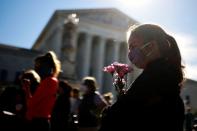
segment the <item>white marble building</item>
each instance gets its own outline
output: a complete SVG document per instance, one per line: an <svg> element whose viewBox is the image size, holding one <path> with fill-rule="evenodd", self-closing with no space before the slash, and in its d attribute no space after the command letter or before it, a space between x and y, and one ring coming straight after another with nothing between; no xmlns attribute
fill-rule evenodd
<svg viewBox="0 0 197 131"><path fill-rule="evenodd" d="M112 88L112 80L110 75L102 71L103 67L108 65L115 61L126 63L130 64L127 58L127 50L126 34L128 27L138 22L132 19L123 13L116 9L110 8L108 9L94 9L58 10L54 13L42 32L31 49L26 49L0 44L0 88L3 82L12 82L17 79L17 77L20 73L20 72L33 67L35 57L49 50L53 50L57 54L60 59L62 63L62 72L60 77L64 78L75 84L79 85L81 78L85 76L94 76L97 80L100 87L100 92L103 93L110 91L114 92L114 88ZM181 95L184 100L187 96L190 101L190 106L197 112L197 94L197 82L192 80L188 79L184 85ZM128 83L130 83L140 74L140 70L135 68L134 71L127 77L129 78ZM72 14L76 14L80 21L76 24L69 23L68 16Z"/></svg>
<svg viewBox="0 0 197 131"><path fill-rule="evenodd" d="M97 80L100 87L100 91L103 93L112 90L112 83L110 75L102 71L103 67L108 65L115 61L125 63L129 63L127 56L128 49L127 44L126 34L129 27L137 22L118 10L113 8L107 9L90 9L68 10L57 10L53 15L33 46L32 48L43 52L50 50L54 50L60 59L61 59L63 72L61 77L68 79L75 79L79 81L85 76L94 76ZM75 15L79 20L79 22L75 24L69 23L69 15ZM138 71L134 72L129 78L129 83L133 80L138 73Z"/></svg>
<svg viewBox="0 0 197 131"><path fill-rule="evenodd" d="M5 82L6 83L14 83L18 78L22 71L24 71L28 69L33 69L34 67L34 60L37 56L41 54L43 52L35 51L37 50L32 50L16 47L5 45L0 43L0 89L2 84L3 86Z"/></svg>

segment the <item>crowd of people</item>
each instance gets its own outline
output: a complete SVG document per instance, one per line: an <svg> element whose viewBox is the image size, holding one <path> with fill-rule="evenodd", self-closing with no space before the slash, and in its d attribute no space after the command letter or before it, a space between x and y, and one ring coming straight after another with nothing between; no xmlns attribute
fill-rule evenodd
<svg viewBox="0 0 197 131"><path fill-rule="evenodd" d="M14 87L9 87L1 94L0 99L0 108L2 112L0 120L2 120L0 125L0 129L22 129L32 131L38 130L47 131L61 131L67 130L74 131L81 130L81 131L90 129L91 130L97 130L101 117L102 111L108 104L104 98L97 90L98 89L96 78L88 76L82 79L80 88L71 86L71 84L67 80L59 79L58 78L59 73L61 69L61 64L56 55L53 51L46 52L46 54L39 56L34 60L35 64L35 68L24 71L20 77L20 86L18 90ZM7 119L7 123L3 120ZM11 124L11 120L13 121ZM11 117L8 119L6 118Z"/></svg>
<svg viewBox="0 0 197 131"><path fill-rule="evenodd" d="M143 24L131 29L131 33L128 42L128 59L137 67L143 69L143 71L130 86L129 89L114 102L112 102L113 94L110 92L104 94L100 94L97 90L98 86L95 78L90 76L85 76L81 81L80 88L74 87L67 80L63 80L58 78L61 68L61 64L56 55L53 51L49 51L45 54L37 57L34 61L34 69L30 69L24 72L20 77L21 87L18 89L12 87L8 87L0 96L0 124L0 128L5 129L18 128L33 131L37 130L44 131L102 131L125 130L133 130L142 131L146 130L157 131L183 131L184 120L185 118L184 104L180 96L181 89L184 78L183 68L181 56L176 40L157 25L149 24ZM14 127L6 124L6 120L13 120ZM8 121L10 125L12 121Z"/></svg>

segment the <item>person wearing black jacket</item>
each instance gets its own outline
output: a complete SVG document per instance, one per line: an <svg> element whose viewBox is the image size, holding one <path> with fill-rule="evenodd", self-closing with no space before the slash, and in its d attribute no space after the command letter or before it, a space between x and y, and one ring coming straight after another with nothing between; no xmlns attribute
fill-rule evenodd
<svg viewBox="0 0 197 131"><path fill-rule="evenodd" d="M70 97L72 89L72 86L65 80L60 80L59 85L58 91L58 95L54 106L51 114L51 131L62 131L69 130L70 126L69 124L70 114Z"/></svg>
<svg viewBox="0 0 197 131"><path fill-rule="evenodd" d="M129 47L129 51L128 56L131 62L137 67L143 69L143 71L136 79L131 85L127 92L120 97L112 106L105 110L103 116L101 124L100 131L110 131L114 130L119 131L121 130L134 131L183 131L184 113L184 106L183 101L180 96L181 87L184 79L183 71L183 67L181 63L181 55L177 44L174 38L166 33L162 28L157 25L149 24L145 24L138 26L132 30L128 43Z"/></svg>

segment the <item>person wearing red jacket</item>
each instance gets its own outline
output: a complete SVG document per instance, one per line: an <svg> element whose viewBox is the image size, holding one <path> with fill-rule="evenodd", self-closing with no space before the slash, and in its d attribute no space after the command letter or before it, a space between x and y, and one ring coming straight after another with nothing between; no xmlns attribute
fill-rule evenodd
<svg viewBox="0 0 197 131"><path fill-rule="evenodd" d="M27 108L26 117L30 122L30 130L36 130L49 131L50 123L49 124L52 110L56 99L56 95L58 87L58 81L57 77L60 71L60 62L57 58L55 53L51 51L50 51L45 54L46 55L38 56L35 60L35 71L40 75L41 79L41 81L33 95L32 95L30 91L26 88Z"/></svg>

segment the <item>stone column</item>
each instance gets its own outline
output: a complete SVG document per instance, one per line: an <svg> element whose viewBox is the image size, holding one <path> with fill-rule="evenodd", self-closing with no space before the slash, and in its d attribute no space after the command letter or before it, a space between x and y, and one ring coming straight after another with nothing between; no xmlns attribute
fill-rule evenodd
<svg viewBox="0 0 197 131"><path fill-rule="evenodd" d="M113 52L114 55L112 55L112 60L117 61L119 60L119 51L120 43L117 41L113 41L113 50L114 54Z"/></svg>
<svg viewBox="0 0 197 131"><path fill-rule="evenodd" d="M127 62L128 56L127 58L128 54L127 56L128 52L128 48L125 42L120 42L119 53L119 62L122 63L127 63Z"/></svg>
<svg viewBox="0 0 197 131"><path fill-rule="evenodd" d="M119 51L119 43L116 41L110 39L106 42L105 47L106 47L105 49L104 60L105 60L104 64L106 64L103 66L107 66L116 61L118 61L118 55L119 57L118 51L119 53L118 49ZM102 93L105 93L111 91L114 95L115 93L115 92L114 88L112 84L112 76L111 78L110 74L104 73L103 76L103 86Z"/></svg>
<svg viewBox="0 0 197 131"><path fill-rule="evenodd" d="M97 76L96 76L99 86L100 86L99 91L100 92L102 92L103 88L102 90L103 87L102 86L103 80L102 82L103 78L102 80L103 76L103 71L104 63L105 51L104 53L105 49L106 39L101 37L100 37L98 41L98 46L99 44L98 50L99 54L98 52L97 62L98 60L97 64L98 62L96 73Z"/></svg>
<svg viewBox="0 0 197 131"><path fill-rule="evenodd" d="M113 41L113 52L112 59L114 63L116 61L119 62L119 52L120 42L118 41ZM116 88L112 86L114 85L110 84L112 85L111 92L113 93L114 97L113 96L114 102L116 100L117 92L115 89ZM110 80L109 82L111 82Z"/></svg>
<svg viewBox="0 0 197 131"><path fill-rule="evenodd" d="M82 67L83 74L82 72L83 76L88 76L89 74L90 64L91 58L90 60L91 56L91 52L92 40L92 36L90 34L86 34L85 43L84 58L85 56L84 61Z"/></svg>
<svg viewBox="0 0 197 131"><path fill-rule="evenodd" d="M55 51L57 56L59 57L57 58L61 58L61 52L62 40L63 36L62 38L63 34L63 29L65 29L61 26L58 26L56 35L55 40L56 38L56 44L53 45L56 45L54 49L54 51Z"/></svg>

